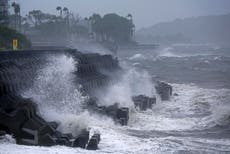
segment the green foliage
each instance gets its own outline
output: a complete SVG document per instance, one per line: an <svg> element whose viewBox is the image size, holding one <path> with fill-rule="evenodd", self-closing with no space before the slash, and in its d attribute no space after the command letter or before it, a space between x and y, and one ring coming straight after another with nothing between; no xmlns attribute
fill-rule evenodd
<svg viewBox="0 0 230 154"><path fill-rule="evenodd" d="M59 6L55 9L58 11L60 11L60 16L62 16L62 7Z"/></svg>
<svg viewBox="0 0 230 154"><path fill-rule="evenodd" d="M73 33L77 34L81 36L86 36L87 38L88 33L88 29L85 27L80 25L78 26L77 24L73 30Z"/></svg>
<svg viewBox="0 0 230 154"><path fill-rule="evenodd" d="M93 32L96 33L97 37L96 35L97 39L99 34L102 41L114 41L118 43L126 43L131 41L132 39L134 29L134 25L132 21L132 19L130 19L123 17L116 14L106 14L102 19L101 16L98 14L94 14L88 19L90 19L92 27ZM129 14L128 18L129 16L129 18L132 16Z"/></svg>
<svg viewBox="0 0 230 154"><path fill-rule="evenodd" d="M38 32L38 35L49 38L50 37L59 37L63 38L74 32L78 32L79 31L75 29L78 28L75 24L77 22L75 18L69 13L68 8L63 8L64 14L63 16L58 16L42 12L43 11L37 10L30 11L28 15L27 16L26 23L31 23L26 25L31 25L26 29L30 29ZM61 7L57 7L57 8L58 11L62 11L62 8ZM83 28L81 27L80 27L81 29ZM80 30L79 30L80 32L82 31Z"/></svg>
<svg viewBox="0 0 230 154"><path fill-rule="evenodd" d="M27 16L28 19L30 23L32 23L35 27L42 24L43 23L47 21L49 22L54 21L58 20L56 19L58 18L54 15L43 13L42 11L38 10L33 10L32 12L31 10Z"/></svg>
<svg viewBox="0 0 230 154"><path fill-rule="evenodd" d="M21 14L20 13L20 5L17 3L13 2L11 6L14 8L14 13L17 15Z"/></svg>
<svg viewBox="0 0 230 154"><path fill-rule="evenodd" d="M67 29L65 27L65 22L61 21L55 21L57 22L50 21L49 22L45 22L39 25L36 25L38 26L34 28L37 30L39 30L39 31L42 36L51 37L49 36L56 37L65 37L67 34Z"/></svg>
<svg viewBox="0 0 230 154"><path fill-rule="evenodd" d="M25 20L25 24L22 24L24 30L34 32L46 39L53 38L57 38L64 39L74 35L78 37L83 37L88 38L92 36L95 40L104 43L108 42L116 44L127 43L132 42L132 39L134 30L134 26L131 13L126 16L128 17L123 17L116 14L107 14L102 17L98 14L94 14L90 17L83 20L79 16L75 16L65 7L58 6L56 9L61 14L57 16L50 14L44 13L40 10L36 10L30 11ZM88 35L92 27L92 35Z"/></svg>
<svg viewBox="0 0 230 154"><path fill-rule="evenodd" d="M0 49L12 49L12 43L13 39L17 39L19 44L17 45L19 45L19 49L27 49L31 47L31 43L30 42L24 35L19 33L15 30L2 26L0 26Z"/></svg>
<svg viewBox="0 0 230 154"><path fill-rule="evenodd" d="M1 1L0 4L0 25L8 25L9 23L9 18L8 5L8 1L2 1L0 0Z"/></svg>
<svg viewBox="0 0 230 154"><path fill-rule="evenodd" d="M5 14L1 13L0 14L0 25L8 25L9 21L9 17L8 14L4 13Z"/></svg>
<svg viewBox="0 0 230 154"><path fill-rule="evenodd" d="M103 33L102 26L102 17L98 14L94 14L88 19L91 21L92 29L94 32L99 33Z"/></svg>

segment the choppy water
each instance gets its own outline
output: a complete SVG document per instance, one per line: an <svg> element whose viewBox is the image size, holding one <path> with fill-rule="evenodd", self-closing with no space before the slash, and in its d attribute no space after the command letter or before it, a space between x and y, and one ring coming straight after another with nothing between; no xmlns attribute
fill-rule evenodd
<svg viewBox="0 0 230 154"><path fill-rule="evenodd" d="M145 154L154 153L185 153L189 154L206 153L230 153L230 49L222 49L215 47L206 45L194 46L178 45L157 50L133 51L125 51L119 54L122 66L129 70L120 83L111 88L106 97L105 101L117 99L126 106L133 107L129 97L133 94L142 92L147 95L155 93L150 84L151 78L164 80L172 84L174 90L174 94L170 101L161 102L158 100L157 104L150 110L143 112L132 111L128 126L122 127L117 125L109 118L74 109L80 107L85 98L80 95L77 87L72 87L71 80L71 72L75 63L70 57L62 57L56 58L53 62L56 67L52 68L54 65L49 66L41 72L35 87L26 92L28 95L34 94L34 98L38 101L43 116L51 120L61 120L63 122L60 130L70 132L76 132L76 130L83 126L91 128L91 132L96 131L100 131L102 135L102 139L98 151L89 151L80 149L57 146L49 148L45 147L32 147L16 145L8 140L0 142L0 153L52 153L122 153L126 154L131 153ZM51 95L58 95L64 97L52 99ZM63 79L69 79L64 82L59 82ZM50 92L50 88L56 89ZM59 105L64 106L60 109ZM111 97L115 95L120 97Z"/></svg>

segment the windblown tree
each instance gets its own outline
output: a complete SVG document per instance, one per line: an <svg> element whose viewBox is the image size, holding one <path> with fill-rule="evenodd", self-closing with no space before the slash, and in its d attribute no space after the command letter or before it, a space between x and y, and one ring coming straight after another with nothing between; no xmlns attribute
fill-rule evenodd
<svg viewBox="0 0 230 154"><path fill-rule="evenodd" d="M66 21L65 21L60 17L55 16L55 15L44 13L42 11L38 10L34 10L29 12L28 17L29 23L32 23L32 28L40 32L42 36L56 36L54 37L63 36L63 38L66 34Z"/></svg>
<svg viewBox="0 0 230 154"><path fill-rule="evenodd" d="M78 34L84 34L85 37L87 32L88 35L88 29L84 28L86 27L80 26L78 24L79 20L79 16L75 16L70 12L68 8L64 7L63 10L61 7L57 7L58 12L59 11L63 11L58 16L42 12L43 11L38 10L34 10L29 12L27 16L27 20L25 24L25 29L28 29L28 25L29 25L29 29L41 36L47 38L58 38L62 39L71 35Z"/></svg>
<svg viewBox="0 0 230 154"><path fill-rule="evenodd" d="M8 0L0 0L0 25L4 25L4 26L8 25L9 21L9 13L8 8L9 8L8 4Z"/></svg>
<svg viewBox="0 0 230 154"><path fill-rule="evenodd" d="M110 42L112 41L118 43L127 43L132 41L132 37L134 29L134 25L132 21L132 20L129 19L118 15L116 14L106 14L102 19L100 15L96 14L90 17L93 32L100 36L102 42L108 41Z"/></svg>
<svg viewBox="0 0 230 154"><path fill-rule="evenodd" d="M134 36L135 30L135 25L133 23L133 18L132 14L129 13L127 16L128 21L129 19L130 24L133 24L133 27L129 30L131 31L129 31L131 36Z"/></svg>
<svg viewBox="0 0 230 154"><path fill-rule="evenodd" d="M27 14L28 19L35 27L41 24L42 23L42 19L43 15L42 11L38 10L32 10L34 11L30 11L28 15Z"/></svg>
<svg viewBox="0 0 230 154"><path fill-rule="evenodd" d="M65 8L64 6L63 11L66 17L69 15L69 10L66 6Z"/></svg>
<svg viewBox="0 0 230 154"><path fill-rule="evenodd" d="M57 17L54 15L41 12L43 11L37 10L33 10L32 12L31 10L27 16L27 19L29 23L36 27L37 26L39 26L43 24L43 23L50 22L55 22L57 21Z"/></svg>
<svg viewBox="0 0 230 154"><path fill-rule="evenodd" d="M14 21L15 29L20 29L21 27L21 20L20 9L20 5L18 3L14 2L13 2L11 6L13 7L14 11Z"/></svg>
<svg viewBox="0 0 230 154"><path fill-rule="evenodd" d="M132 15L130 14L128 14L127 17L129 20L132 20Z"/></svg>
<svg viewBox="0 0 230 154"><path fill-rule="evenodd" d="M12 5L12 6L14 9L15 16L16 15L20 15L20 5L17 3L13 2Z"/></svg>
<svg viewBox="0 0 230 154"><path fill-rule="evenodd" d="M58 6L57 5L56 10L59 11L60 15L61 18L62 16L62 10L63 12L62 7Z"/></svg>
<svg viewBox="0 0 230 154"><path fill-rule="evenodd" d="M31 42L22 34L13 29L6 27L4 27L0 25L0 50L11 49L12 49L12 41L13 39L17 39L19 43L19 49L27 49L31 47Z"/></svg>
<svg viewBox="0 0 230 154"><path fill-rule="evenodd" d="M89 20L90 22L92 27L92 31L95 33L94 36L97 41L101 41L103 40L103 36L102 23L102 17L98 14L93 14L90 18L89 16Z"/></svg>
<svg viewBox="0 0 230 154"><path fill-rule="evenodd" d="M70 13L68 8L66 7L64 7L63 10L65 16L64 19L66 24L65 28L66 26L67 33L71 32L70 31L70 20L69 22L70 17Z"/></svg>

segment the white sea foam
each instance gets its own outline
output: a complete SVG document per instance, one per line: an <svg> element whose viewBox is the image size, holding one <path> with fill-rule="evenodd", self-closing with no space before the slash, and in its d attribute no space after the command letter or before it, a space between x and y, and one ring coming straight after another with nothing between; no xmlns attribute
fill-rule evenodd
<svg viewBox="0 0 230 154"><path fill-rule="evenodd" d="M130 121L130 126L131 126L137 129L144 130L188 130L210 128L216 125L223 125L229 122L230 111L230 107L228 103L227 103L230 98L230 90L226 89L217 89L219 90L211 89L205 89L192 85L185 85L173 84L174 90L179 96L174 96L170 101L166 101L161 103L154 106L153 110L146 113L136 113L134 121Z"/></svg>
<svg viewBox="0 0 230 154"><path fill-rule="evenodd" d="M51 58L47 66L39 72L37 80L34 83L34 87L23 94L32 97L38 104L42 115L49 121L55 120L61 123L59 130L66 133L72 133L76 136L82 128L90 127L91 131L100 131L102 139L99 145L99 150L93 152L77 148L72 148L60 146L48 147L18 146L14 142L8 141L0 144L0 154L27 153L49 153L47 154L56 153L99 153L141 153L172 153L179 150L203 150L209 153L215 153L215 150L230 150L229 139L212 139L188 137L166 136L162 137L152 136L142 136L138 137L139 134L131 135L129 130L152 131L159 131L162 133L169 131L179 131L211 128L217 125L225 125L229 124L230 106L229 108L230 90L226 89L206 89L200 88L194 85L177 84L173 84L174 92L179 96L173 96L170 101L161 102L156 104L153 109L145 112L132 112L128 126L124 127L114 124L113 120L105 116L82 111L81 106L85 99L73 82L73 77L72 73L75 69L76 62L70 57L64 56ZM118 83L110 87L104 96L102 101L107 105L119 102L124 106L133 107L131 96L141 94L151 96L155 93L151 79L147 72L129 68Z"/></svg>
<svg viewBox="0 0 230 154"><path fill-rule="evenodd" d="M38 104L38 108L40 113L46 120L51 121L56 121L60 123L59 129L64 132L72 133L76 136L83 127L87 128L87 122L81 120L83 116L81 115L82 111L82 105L87 97L82 96L81 91L80 93L79 88L74 82L74 78L73 73L75 70L75 65L77 65L73 58L64 55L60 56L61 55L57 56L48 58L48 63L38 73L37 77L34 82L32 87L23 93L24 97L32 97L34 101Z"/></svg>
<svg viewBox="0 0 230 154"><path fill-rule="evenodd" d="M69 132L73 132L80 127L71 124L75 121L78 121L81 125L82 121L91 127L91 131L100 131L102 140L99 145L99 150L93 152L81 149L60 146L48 147L42 147L20 146L10 142L4 142L4 144L0 144L0 148L1 154L10 154L17 153L21 154L26 152L35 154L40 153L45 153L49 154L54 153L60 154L65 153L78 153L82 154L87 153L98 153L96 154L113 153L123 154L132 153L138 154L147 153L171 153L185 150L204 151L208 153L218 153L218 151L229 150L230 144L229 139L213 139L192 137L168 136L157 137L157 136L150 137L151 133L149 137L138 137L139 134L130 135L130 130L134 130L146 131L150 130L155 131L159 131L162 133L169 131L174 131L193 130L213 127L217 124L223 124L222 119L229 115L229 106L228 102L230 95L229 89L221 89L217 90L213 89L206 89L200 88L194 85L173 84L174 90L179 96L174 96L170 101L166 101L158 104L151 110L144 112L136 112L131 115L129 126L123 127L114 124L113 120L105 116L84 112L78 116L71 114L67 114L64 116L60 115L56 115L58 119L66 118L64 127L59 128ZM201 111L209 113L209 114L200 117L195 114L197 107Z"/></svg>
<svg viewBox="0 0 230 154"><path fill-rule="evenodd" d="M139 53L134 55L130 57L129 56L129 60L143 60L147 58L143 55Z"/></svg>
<svg viewBox="0 0 230 154"><path fill-rule="evenodd" d="M175 53L174 48L171 46L167 47L165 47L156 51L158 53L157 56L158 57L183 57L180 55Z"/></svg>
<svg viewBox="0 0 230 154"><path fill-rule="evenodd" d="M111 54L111 52L100 44L96 42L92 42L92 40L90 40L83 38L77 38L73 36L68 42L67 46L71 48L77 49L81 51L81 52L90 53L95 53L104 54L102 55L107 54Z"/></svg>
<svg viewBox="0 0 230 154"><path fill-rule="evenodd" d="M75 67L76 63L73 58L63 55L49 58L49 61L44 68L39 71L37 77L34 82L33 86L28 91L24 92L24 96L31 97L36 101L40 109L43 114L47 113L46 110L55 110L61 113L79 113L81 104L83 103L85 99L80 92L77 86L73 84L74 78L73 72L75 71Z"/></svg>
<svg viewBox="0 0 230 154"><path fill-rule="evenodd" d="M133 107L132 97L135 96L142 94L147 96L152 97L156 95L154 86L151 80L151 76L145 71L136 70L135 68L129 68L122 76L120 80L114 84L109 86L109 87L105 93L104 92L98 94L101 102L103 105L111 105L116 102L120 103L121 106L126 107Z"/></svg>

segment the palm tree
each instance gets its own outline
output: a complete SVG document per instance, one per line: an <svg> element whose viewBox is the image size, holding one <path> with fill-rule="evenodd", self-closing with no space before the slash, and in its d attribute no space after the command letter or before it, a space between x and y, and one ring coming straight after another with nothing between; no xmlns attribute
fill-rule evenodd
<svg viewBox="0 0 230 154"><path fill-rule="evenodd" d="M90 18L89 16L90 25L91 23L92 30L94 33L96 40L98 40L102 39L102 26L101 28L102 17L98 14L93 14Z"/></svg>
<svg viewBox="0 0 230 154"><path fill-rule="evenodd" d="M69 11L67 7L65 7L64 6L63 11L65 13L65 17L66 23L67 31L69 34L70 29L70 25L69 16Z"/></svg>
<svg viewBox="0 0 230 154"><path fill-rule="evenodd" d="M55 9L58 11L60 11L60 17L62 17L62 7L59 6Z"/></svg>
<svg viewBox="0 0 230 154"><path fill-rule="evenodd" d="M17 15L21 14L20 13L20 5L14 2L13 2L11 6L14 8L14 13Z"/></svg>
<svg viewBox="0 0 230 154"><path fill-rule="evenodd" d="M135 32L135 27L133 23L133 16L130 14L128 14L127 17L130 22L131 26L132 26L130 30L130 36L133 37Z"/></svg>
<svg viewBox="0 0 230 154"><path fill-rule="evenodd" d="M18 24L20 29L21 25L21 21L20 10L20 5L17 3L14 2L10 5L14 8L15 18L15 28L17 28Z"/></svg>
<svg viewBox="0 0 230 154"><path fill-rule="evenodd" d="M67 7L64 7L63 10L67 17L69 15L69 11Z"/></svg>
<svg viewBox="0 0 230 154"><path fill-rule="evenodd" d="M30 11L28 16L31 22L34 23L35 27L42 23L42 11L38 10L32 10L34 11Z"/></svg>
<svg viewBox="0 0 230 154"><path fill-rule="evenodd" d="M130 14L128 14L127 17L129 20L132 20L132 15Z"/></svg>

